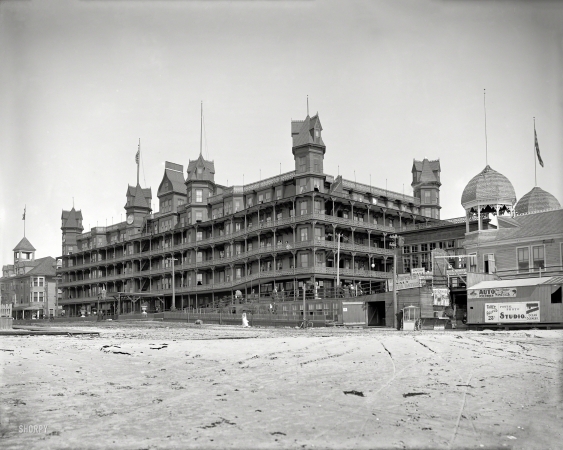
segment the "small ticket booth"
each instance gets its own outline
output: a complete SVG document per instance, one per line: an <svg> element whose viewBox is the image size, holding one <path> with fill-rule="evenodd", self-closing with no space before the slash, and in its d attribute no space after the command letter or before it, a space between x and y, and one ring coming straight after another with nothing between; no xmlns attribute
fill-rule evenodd
<svg viewBox="0 0 563 450"><path fill-rule="evenodd" d="M421 311L419 307L415 306L407 306L402 309L403 315L403 325L402 329L405 331L414 331L420 329L420 325Z"/></svg>

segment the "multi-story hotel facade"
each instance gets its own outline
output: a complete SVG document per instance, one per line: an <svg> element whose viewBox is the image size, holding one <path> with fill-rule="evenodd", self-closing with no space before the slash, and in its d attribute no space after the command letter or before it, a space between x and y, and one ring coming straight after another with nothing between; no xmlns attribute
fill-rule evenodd
<svg viewBox="0 0 563 450"><path fill-rule="evenodd" d="M319 116L291 122L295 170L241 186L224 186L215 182L215 165L201 156L189 162L185 179L183 165L166 162L164 175L157 191L159 213L151 210L152 190L138 185L127 188L126 221L107 227L96 227L84 233L81 211L73 209L62 212L62 265L60 269L63 309L71 316L83 309L125 313L140 310L140 298L151 311L210 307L241 294L247 298L267 297L274 293L277 299L294 300L305 286L313 286L319 297L328 296L331 289L340 284L360 284L373 290L382 290L392 275L394 254L390 237L405 227L439 219L439 162L415 161L412 172L417 198L326 174L323 169L326 150ZM427 208L421 209L421 196L424 204L425 182L432 194L426 194Z"/></svg>

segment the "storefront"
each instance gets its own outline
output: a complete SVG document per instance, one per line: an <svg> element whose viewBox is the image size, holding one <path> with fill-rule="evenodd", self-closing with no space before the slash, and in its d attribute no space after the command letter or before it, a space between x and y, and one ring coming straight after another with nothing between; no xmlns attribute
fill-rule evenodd
<svg viewBox="0 0 563 450"><path fill-rule="evenodd" d="M563 327L563 315L562 292L563 276L548 278L534 278L506 280L483 281L473 286L467 290L468 308L467 325L473 328L490 328L559 327Z"/></svg>

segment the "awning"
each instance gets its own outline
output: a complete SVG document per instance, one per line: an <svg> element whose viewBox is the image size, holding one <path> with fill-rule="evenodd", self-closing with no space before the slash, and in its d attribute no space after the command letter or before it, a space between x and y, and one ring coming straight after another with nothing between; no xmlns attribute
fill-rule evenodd
<svg viewBox="0 0 563 450"><path fill-rule="evenodd" d="M494 280L482 281L468 288L468 290L479 289L509 288L528 286L536 286L542 284L558 284L555 280L561 277L549 277L543 278L535 277L533 278L529 278L506 280Z"/></svg>
<svg viewBox="0 0 563 450"><path fill-rule="evenodd" d="M35 310L42 310L44 309L44 305L38 305L26 306L22 305L20 306L14 306L12 309L12 311Z"/></svg>

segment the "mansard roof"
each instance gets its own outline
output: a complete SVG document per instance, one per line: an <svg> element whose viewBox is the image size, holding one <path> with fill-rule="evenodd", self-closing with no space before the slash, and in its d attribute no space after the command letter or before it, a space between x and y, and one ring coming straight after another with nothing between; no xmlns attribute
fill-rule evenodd
<svg viewBox="0 0 563 450"><path fill-rule="evenodd" d="M175 163L171 163L167 161L165 164L165 172L161 184L159 188L159 196L166 193L173 192L178 193L186 195L185 179L183 173L183 166ZM165 180L169 181L170 185L169 189L165 190L161 189L163 184Z"/></svg>
<svg viewBox="0 0 563 450"><path fill-rule="evenodd" d="M23 251L27 252L34 251L37 250L34 248L26 237L23 237L13 250L14 252L17 251Z"/></svg>

